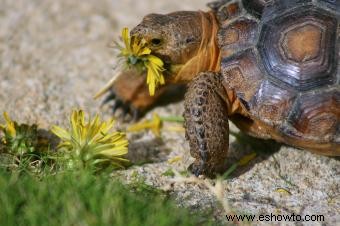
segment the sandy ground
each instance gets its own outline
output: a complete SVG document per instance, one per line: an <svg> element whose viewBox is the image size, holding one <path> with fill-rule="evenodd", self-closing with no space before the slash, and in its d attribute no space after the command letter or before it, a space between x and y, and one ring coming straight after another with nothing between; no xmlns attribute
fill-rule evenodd
<svg viewBox="0 0 340 226"><path fill-rule="evenodd" d="M111 115L110 106L100 107L101 102L92 100L92 96L112 75L112 67L115 60L111 49L107 47L111 41L119 36L122 27L133 27L142 19L143 15L153 12L163 13L178 10L205 9L206 0L177 0L167 1L145 0L136 1L128 0L121 1L115 0L85 0L81 1L69 0L0 0L0 111L8 111L13 118L20 122L38 123L42 128L48 129L53 124L65 125L71 109L80 107L92 114L99 112L106 118ZM313 222L314 225L334 225L340 222L340 163L339 159L320 156L301 150L283 146L279 150L270 154L261 154L247 166L238 169L232 178L224 181L224 195L234 210L239 213L266 214L298 214L302 215L323 214L326 222ZM214 195L203 186L186 184L174 184L170 187L169 176L161 175L170 168L182 172L192 160L188 154L189 148L182 132L170 132L164 129L161 139L156 139L152 133L130 134L130 158L136 162L147 162L118 173L129 180L134 176L145 177L147 183L159 188L166 189L171 193L178 204L196 210L212 211L219 225L226 222L223 211L218 204ZM231 137L230 163L237 161L243 155L252 151L252 146L238 143ZM170 115L181 115L183 110L183 102L162 107L157 107L144 117L150 118L154 111L163 116ZM171 165L167 160L177 156L182 158ZM311 225L311 222L305 222L304 225ZM271 222L278 225L283 222ZM120 124L121 129L125 124ZM282 189L289 191L284 193Z"/></svg>

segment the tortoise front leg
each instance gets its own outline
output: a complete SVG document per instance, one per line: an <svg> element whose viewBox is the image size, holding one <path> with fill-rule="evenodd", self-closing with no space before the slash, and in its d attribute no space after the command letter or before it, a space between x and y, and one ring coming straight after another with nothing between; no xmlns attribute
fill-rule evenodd
<svg viewBox="0 0 340 226"><path fill-rule="evenodd" d="M138 72L134 70L129 70L127 71L123 71L117 78L113 84L110 90L111 94L109 96L107 100L108 101L114 100L113 109L114 112L119 109L122 109L123 113L122 117L124 118L125 114L129 113L132 115L134 120L137 120L141 114L146 111L149 107L153 105L166 90L168 86L162 86L158 88L154 96L150 96L149 93L148 87L146 83L146 75L142 75Z"/></svg>
<svg viewBox="0 0 340 226"><path fill-rule="evenodd" d="M200 74L189 84L189 88L185 96L185 111L184 115L185 119L186 137L189 141L191 155L197 160L188 168L197 176L202 174L204 175L211 176L221 169L227 156L229 141L228 108L227 110L226 96L227 96L221 82L221 74L210 72L205 72Z"/></svg>

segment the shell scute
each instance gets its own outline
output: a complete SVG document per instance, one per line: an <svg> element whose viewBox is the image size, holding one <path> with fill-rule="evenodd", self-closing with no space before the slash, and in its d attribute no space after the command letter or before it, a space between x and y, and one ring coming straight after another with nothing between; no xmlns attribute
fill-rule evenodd
<svg viewBox="0 0 340 226"><path fill-rule="evenodd" d="M340 124L340 87L336 87L332 89L327 91L322 90L315 92L306 93L299 98L295 109L289 118L289 122L294 128L297 132L311 139L317 140L321 140L325 142L329 142L334 140L340 136L339 132Z"/></svg>
<svg viewBox="0 0 340 226"><path fill-rule="evenodd" d="M281 87L267 80L261 84L259 89L255 95L253 100L251 102L252 109L251 113L256 117L271 125L276 126L283 124L290 112L293 106L295 100L298 93L294 90L287 87Z"/></svg>
<svg viewBox="0 0 340 226"><path fill-rule="evenodd" d="M277 17L265 23L262 29L258 46L262 60L268 72L273 78L286 83L298 90L305 91L318 87L334 84L336 81L335 72L337 68L336 39L337 20L323 11L312 6L298 9L288 13L281 17Z"/></svg>
<svg viewBox="0 0 340 226"><path fill-rule="evenodd" d="M258 23L254 20L249 19L245 18L240 18L240 19L230 24L225 28L221 28L218 34L218 43L221 50L221 54L222 58L226 58L240 51L240 49L246 49L255 45L258 37Z"/></svg>
<svg viewBox="0 0 340 226"><path fill-rule="evenodd" d="M241 54L237 55L231 57L226 60L222 61L221 71L223 75L223 81L228 89L234 90L239 98L248 103L249 103L257 91L261 83L264 78L263 73L259 65L257 53L254 49L248 49Z"/></svg>

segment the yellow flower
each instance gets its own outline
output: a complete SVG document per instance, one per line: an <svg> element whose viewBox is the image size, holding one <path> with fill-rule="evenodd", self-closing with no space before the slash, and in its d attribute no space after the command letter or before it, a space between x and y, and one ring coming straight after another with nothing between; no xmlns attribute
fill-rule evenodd
<svg viewBox="0 0 340 226"><path fill-rule="evenodd" d="M125 47L120 47L120 56L126 58L126 62L129 66L133 66L138 69L147 70L147 78L146 80L149 88L149 92L150 96L154 96L156 89L158 85L164 85L165 81L163 73L164 69L164 65L163 61L159 58L151 54L151 49L147 45L146 41L135 36L130 37L129 34L128 28L124 28L122 32L122 37Z"/></svg>
<svg viewBox="0 0 340 226"><path fill-rule="evenodd" d="M8 115L8 113L6 112L4 112L3 115L6 122L5 126L0 124L0 130L1 130L5 133L9 134L11 137L15 137L16 136L16 132L14 120L13 122Z"/></svg>
<svg viewBox="0 0 340 226"><path fill-rule="evenodd" d="M163 63L160 58L156 57L152 55L147 55L148 61L145 62L145 66L147 69L147 83L149 87L149 92L150 96L154 96L156 87L159 85L157 84L163 85L165 84L164 75L163 77L162 71L164 71L163 64Z"/></svg>
<svg viewBox="0 0 340 226"><path fill-rule="evenodd" d="M151 120L147 120L143 122L134 124L130 126L127 130L129 132L137 132L145 129L149 129L153 132L155 136L160 137L160 131L162 126L162 122L158 114L154 113L153 115L153 119Z"/></svg>
<svg viewBox="0 0 340 226"><path fill-rule="evenodd" d="M14 156L22 156L26 154L30 154L34 153L34 157L38 158L45 154L48 146L48 140L42 136L38 132L38 128L36 124L31 125L25 124L20 124L12 120L5 111L3 114L5 120L5 124L1 125L0 123L0 132L2 132L1 141L4 144L3 149L4 151L13 155Z"/></svg>
<svg viewBox="0 0 340 226"><path fill-rule="evenodd" d="M128 28L123 28L122 33L122 37L125 47L121 47L121 55L125 56L126 57L132 57L130 56L136 57L140 57L144 55L148 55L151 54L151 49L146 46L146 43L144 39L138 39L135 37L130 37Z"/></svg>
<svg viewBox="0 0 340 226"><path fill-rule="evenodd" d="M84 167L93 166L97 168L103 166L113 165L114 166L123 167L122 162L129 162L123 156L128 153L128 142L124 133L118 132L110 132L115 122L114 118L105 122L101 121L97 114L92 120L85 121L84 112L81 110L73 110L70 120L70 127L69 131L66 130L57 126L53 126L51 131L62 140L59 147L67 150L69 154L66 160L68 160L71 167L82 165Z"/></svg>

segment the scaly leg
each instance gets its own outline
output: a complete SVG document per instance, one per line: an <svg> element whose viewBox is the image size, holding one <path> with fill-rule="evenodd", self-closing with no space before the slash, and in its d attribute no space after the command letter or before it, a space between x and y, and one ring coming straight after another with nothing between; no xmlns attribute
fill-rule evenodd
<svg viewBox="0 0 340 226"><path fill-rule="evenodd" d="M204 175L211 176L220 170L227 156L229 140L228 109L226 99L226 93L221 81L221 77L220 74L211 72L205 72L199 74L189 85L188 91L185 96L185 111L184 115L185 119L186 137L189 141L191 155L197 160L188 168L197 176L202 174Z"/></svg>

